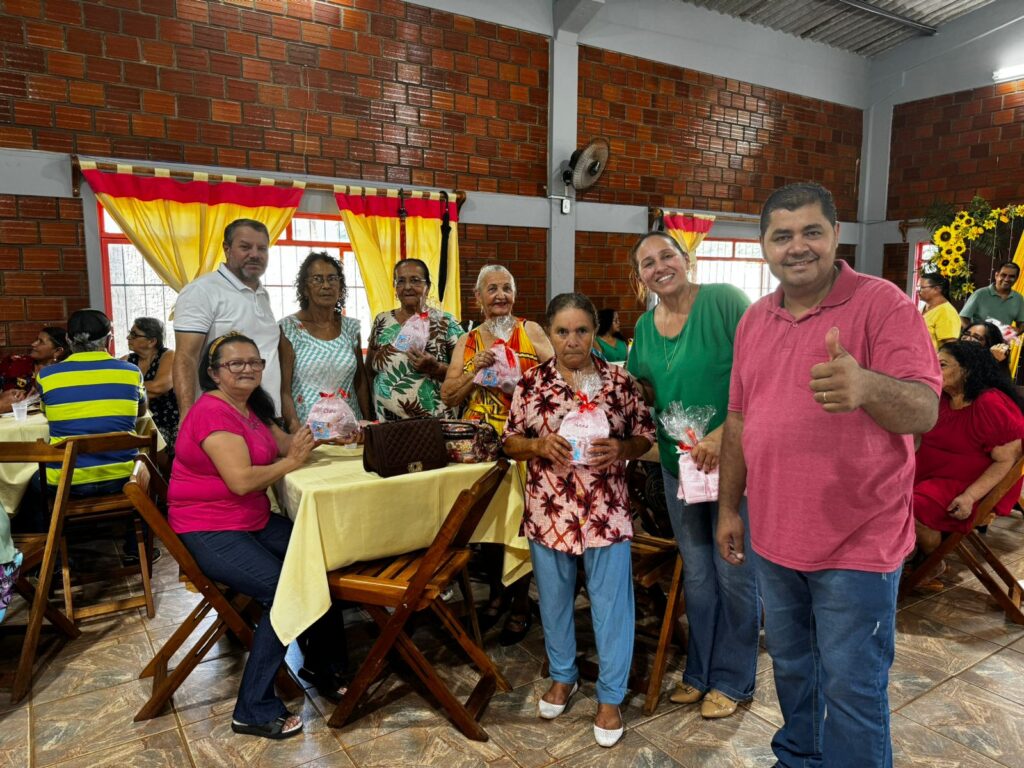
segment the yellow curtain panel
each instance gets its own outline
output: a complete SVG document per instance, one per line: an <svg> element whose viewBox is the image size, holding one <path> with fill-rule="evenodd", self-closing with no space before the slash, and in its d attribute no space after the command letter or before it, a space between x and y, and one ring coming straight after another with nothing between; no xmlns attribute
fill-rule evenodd
<svg viewBox="0 0 1024 768"><path fill-rule="evenodd" d="M684 246L690 256L691 273L696 275L696 250L710 231L715 220L715 216L707 215L676 213L666 212L663 216L664 229L678 242Z"/></svg>
<svg viewBox="0 0 1024 768"><path fill-rule="evenodd" d="M401 221L399 217L399 200L396 192L394 196L367 196L337 192L335 196L347 232L366 288L369 307L373 316L395 307L396 301L393 285L393 267L401 257Z"/></svg>
<svg viewBox="0 0 1024 768"><path fill-rule="evenodd" d="M1019 240L1014 256L1013 261L1020 269L1021 274L1015 284L1013 289L1020 292L1024 289L1024 235ZM1015 382L1021 355L1022 343L1019 341L1011 346L1011 351L1009 363L1011 374Z"/></svg>
<svg viewBox="0 0 1024 768"><path fill-rule="evenodd" d="M272 244L281 234L296 211L303 193L303 185L296 181L291 188L276 187L269 178L258 186L229 182L210 183L197 174L195 180L187 182L174 180L165 175L155 176L133 175L130 165L116 173L100 172L92 163L82 162L83 176L105 209L139 250L146 261L168 286L177 292L198 276L214 270L223 259L223 231L227 224L241 218L258 220L267 226Z"/></svg>

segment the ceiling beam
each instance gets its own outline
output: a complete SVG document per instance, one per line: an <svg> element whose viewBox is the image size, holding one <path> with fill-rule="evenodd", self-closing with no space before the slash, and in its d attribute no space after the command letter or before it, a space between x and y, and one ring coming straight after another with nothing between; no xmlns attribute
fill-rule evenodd
<svg viewBox="0 0 1024 768"><path fill-rule="evenodd" d="M933 35L937 33L937 28L926 25L903 16L877 7L864 0L836 0L834 1L859 10L864 12L874 14L913 29L921 34L928 35Z"/></svg>

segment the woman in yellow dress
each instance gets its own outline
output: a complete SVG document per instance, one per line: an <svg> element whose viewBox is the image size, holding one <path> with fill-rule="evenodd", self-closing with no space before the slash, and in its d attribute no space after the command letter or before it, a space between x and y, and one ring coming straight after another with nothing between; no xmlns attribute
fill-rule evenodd
<svg viewBox="0 0 1024 768"><path fill-rule="evenodd" d="M537 323L514 317L513 311L516 295L515 279L502 265L490 264L481 268L476 282L475 295L485 321L459 340L454 350L441 393L442 401L450 408L464 407L463 419L485 421L495 428L499 436L503 433L512 401L512 388L503 389L479 384L474 381L478 371L491 367L497 359L492 347L499 338L517 355L520 371L524 372L553 357L553 347L542 329ZM490 573L490 600L481 619L481 627L486 628L495 624L507 608L509 613L498 642L506 646L518 643L526 634L532 624L532 613L528 594L530 577L526 575L507 589L502 590L501 573L502 552L500 547L484 545L484 559Z"/></svg>

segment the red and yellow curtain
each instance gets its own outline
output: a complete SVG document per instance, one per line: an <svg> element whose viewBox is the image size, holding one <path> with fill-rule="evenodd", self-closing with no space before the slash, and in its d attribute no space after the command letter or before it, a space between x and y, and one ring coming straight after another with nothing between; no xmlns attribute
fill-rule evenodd
<svg viewBox="0 0 1024 768"><path fill-rule="evenodd" d="M298 207L304 188L303 182L294 182L290 188L276 187L272 179L262 179L259 186L236 183L230 176L216 183L207 180L207 174L195 173L192 181L178 181L170 178L170 171L158 168L154 176L136 175L131 166L117 166L117 173L99 171L93 161L81 161L83 176L105 209L165 283L177 291L199 276L215 269L223 259L223 232L228 223L240 218L259 220L267 226L272 245L284 230Z"/></svg>
<svg viewBox="0 0 1024 768"><path fill-rule="evenodd" d="M457 205L445 202L439 193L410 192L408 197L399 194L399 190L382 190L347 187L335 187L335 195L367 292L368 304L373 315L392 309L397 305L393 283L393 268L402 258L419 258L430 268L432 283L428 301L459 319L461 312L457 234ZM442 217L447 203L451 228L447 246L446 262L447 270L443 300L439 298L442 231Z"/></svg>
<svg viewBox="0 0 1024 768"><path fill-rule="evenodd" d="M679 212L665 212L662 218L664 229L678 242L683 245L690 257L691 273L696 274L696 251L698 247L710 231L715 220L715 215L690 214Z"/></svg>

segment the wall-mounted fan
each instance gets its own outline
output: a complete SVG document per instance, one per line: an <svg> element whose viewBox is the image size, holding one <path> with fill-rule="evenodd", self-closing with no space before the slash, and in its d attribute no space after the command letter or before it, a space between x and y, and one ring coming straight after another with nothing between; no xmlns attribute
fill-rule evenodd
<svg viewBox="0 0 1024 768"><path fill-rule="evenodd" d="M600 177L606 166L609 158L609 142L601 137L590 141L584 148L575 150L572 154L562 176L567 192L570 185L578 192L584 191L594 185Z"/></svg>

